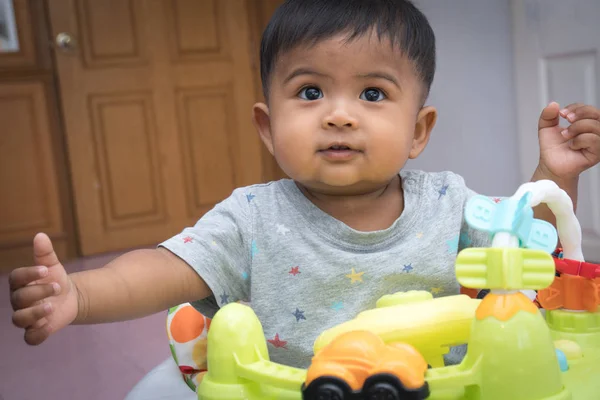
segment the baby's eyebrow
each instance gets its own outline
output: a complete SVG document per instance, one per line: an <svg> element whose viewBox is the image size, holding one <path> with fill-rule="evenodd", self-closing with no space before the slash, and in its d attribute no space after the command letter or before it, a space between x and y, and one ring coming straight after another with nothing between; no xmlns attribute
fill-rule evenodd
<svg viewBox="0 0 600 400"><path fill-rule="evenodd" d="M322 77L327 78L331 78L326 74L322 73L309 68L302 67L294 69L284 80L283 83L284 84L288 83L291 80L299 76L306 75L310 75Z"/></svg>
<svg viewBox="0 0 600 400"><path fill-rule="evenodd" d="M374 71L368 73L355 75L357 76L355 77L366 79L372 78L383 79L388 81L392 83L400 89L400 85L398 81L394 76L384 72L380 71Z"/></svg>

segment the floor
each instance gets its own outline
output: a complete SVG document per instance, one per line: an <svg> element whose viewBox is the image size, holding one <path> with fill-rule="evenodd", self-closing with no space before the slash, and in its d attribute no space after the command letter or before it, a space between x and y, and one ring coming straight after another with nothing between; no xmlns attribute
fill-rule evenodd
<svg viewBox="0 0 600 400"><path fill-rule="evenodd" d="M122 400L131 388L149 371L170 355L165 329L166 312L133 321L110 324L85 326L71 326L54 335L41 345L34 347L28 346L22 339L22 331L12 326L8 284L6 276L0 276L0 381L0 400L80 400ZM65 265L68 272L100 267L119 254L110 254L76 261Z"/></svg>

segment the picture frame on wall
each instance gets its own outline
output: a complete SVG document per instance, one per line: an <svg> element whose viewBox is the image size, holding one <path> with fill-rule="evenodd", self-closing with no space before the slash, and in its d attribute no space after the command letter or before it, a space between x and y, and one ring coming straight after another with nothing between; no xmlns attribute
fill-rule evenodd
<svg viewBox="0 0 600 400"><path fill-rule="evenodd" d="M14 9L13 4L13 0L0 0L0 52L19 52L19 43Z"/></svg>

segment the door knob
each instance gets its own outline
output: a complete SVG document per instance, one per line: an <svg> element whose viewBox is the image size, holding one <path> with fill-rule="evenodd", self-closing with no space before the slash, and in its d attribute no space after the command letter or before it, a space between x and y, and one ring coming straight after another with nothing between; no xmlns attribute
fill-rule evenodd
<svg viewBox="0 0 600 400"><path fill-rule="evenodd" d="M69 34L64 32L61 32L56 36L55 41L56 46L60 49L66 52L71 51L73 51L76 47L76 42L74 38Z"/></svg>

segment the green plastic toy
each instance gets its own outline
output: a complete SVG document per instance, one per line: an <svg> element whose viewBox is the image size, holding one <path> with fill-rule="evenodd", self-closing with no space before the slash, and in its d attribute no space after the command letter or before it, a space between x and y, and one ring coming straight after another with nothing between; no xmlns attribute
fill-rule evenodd
<svg viewBox="0 0 600 400"><path fill-rule="evenodd" d="M600 397L600 312L558 309L542 312L521 290L543 290L555 282L555 261L548 250L555 247L559 235L566 254L580 254L581 229L572 212L572 204L564 192L548 180L522 186L514 196L497 205L479 195L470 200L465 211L467 222L476 228L488 231L493 237L492 247L464 249L456 260L456 277L463 287L491 290L482 300L460 295L434 299L428 292L400 293L382 298L375 309L362 312L354 319L322 333L315 343L315 357L308 371L271 363L261 323L250 308L240 304L227 304L215 315L208 336L208 370L197 390L199 400L276 400L411 399L454 400L592 400ZM372 346L393 346L403 342L431 367L410 375L411 382L423 374L424 385L417 390L410 387L408 377L399 372L411 365L421 365L418 360L404 363L401 359L388 370L385 363L334 353L336 343L349 337L350 332L362 332L377 338ZM351 371L368 366L378 373L366 380L363 387L353 387L336 376L326 373L331 365ZM549 224L533 219L532 207L542 202L547 203L560 219L558 233ZM443 357L451 347L468 343L467 354L460 365L444 366Z"/></svg>

